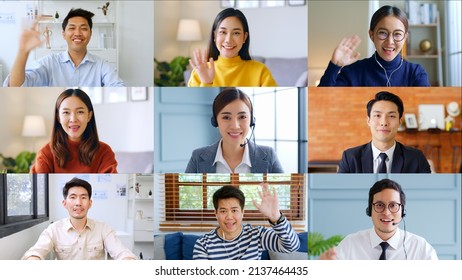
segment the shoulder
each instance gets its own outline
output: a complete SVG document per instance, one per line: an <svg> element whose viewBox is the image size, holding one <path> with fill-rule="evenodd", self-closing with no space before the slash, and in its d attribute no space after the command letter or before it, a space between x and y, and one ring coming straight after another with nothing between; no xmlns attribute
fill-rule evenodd
<svg viewBox="0 0 462 280"><path fill-rule="evenodd" d="M268 69L266 65L263 63L259 61L255 60L251 59L253 60L243 60L244 63L249 67L257 68L262 69Z"/></svg>
<svg viewBox="0 0 462 280"><path fill-rule="evenodd" d="M417 156L423 155L422 151L413 147L409 146L407 146L399 142L396 142L399 147L401 148L402 152L408 154L412 155Z"/></svg>
<svg viewBox="0 0 462 280"><path fill-rule="evenodd" d="M355 155L360 154L365 150L366 150L369 144L370 143L366 143L366 144L361 145L349 148L344 151L345 154L348 155Z"/></svg>
<svg viewBox="0 0 462 280"><path fill-rule="evenodd" d="M203 154L204 153L216 153L217 147L218 149L218 142L215 143L208 146L201 147L194 150L193 151L193 156L199 156Z"/></svg>
<svg viewBox="0 0 462 280"><path fill-rule="evenodd" d="M100 141L99 140L99 145L101 150L110 151L112 151L112 149L107 143Z"/></svg>
<svg viewBox="0 0 462 280"><path fill-rule="evenodd" d="M38 152L38 154L49 155L51 155L52 154L51 143L48 143L43 146L42 146Z"/></svg>

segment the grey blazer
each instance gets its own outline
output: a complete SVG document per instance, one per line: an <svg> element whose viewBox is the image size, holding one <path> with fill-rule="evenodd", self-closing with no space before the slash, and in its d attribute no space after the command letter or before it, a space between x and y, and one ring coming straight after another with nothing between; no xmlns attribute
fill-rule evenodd
<svg viewBox="0 0 462 280"><path fill-rule="evenodd" d="M271 147L257 145L252 142L248 142L249 153L252 166L251 169L251 173L284 173L284 172L275 152ZM220 140L214 144L194 150L186 169L185 173L216 173L216 166L213 165Z"/></svg>

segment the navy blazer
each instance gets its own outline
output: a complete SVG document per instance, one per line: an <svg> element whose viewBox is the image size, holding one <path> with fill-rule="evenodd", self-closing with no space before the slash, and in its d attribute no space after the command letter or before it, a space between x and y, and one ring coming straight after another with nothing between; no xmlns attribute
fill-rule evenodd
<svg viewBox="0 0 462 280"><path fill-rule="evenodd" d="M430 166L425 156L420 150L406 146L396 141L396 146L393 154L393 158L391 170L391 173L431 173ZM343 152L342 159L339 164L339 168L338 173L373 173L373 164L372 145L371 142L367 143L367 144L351 148Z"/></svg>
<svg viewBox="0 0 462 280"><path fill-rule="evenodd" d="M257 145L252 142L248 142L249 154L252 167L251 168L251 173L284 173L284 172L275 152L271 147ZM216 173L216 166L213 165L220 140L214 144L194 150L186 169L185 173Z"/></svg>

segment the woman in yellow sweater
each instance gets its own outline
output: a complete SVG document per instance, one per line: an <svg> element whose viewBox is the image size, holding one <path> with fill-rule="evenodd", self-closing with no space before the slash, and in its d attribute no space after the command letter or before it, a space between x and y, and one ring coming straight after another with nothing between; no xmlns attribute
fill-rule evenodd
<svg viewBox="0 0 462 280"><path fill-rule="evenodd" d="M233 8L229 8L221 11L215 19L210 36L208 51L195 50L193 58L189 61L193 70L188 85L189 87L206 86L277 86L277 84L268 68L262 63L252 60L249 53L250 37L248 24L245 16L241 11Z"/></svg>
<svg viewBox="0 0 462 280"><path fill-rule="evenodd" d="M103 142L99 141L96 125L94 110L89 96L83 91L79 89L67 89L59 95L56 102L54 120L51 141L39 150L35 164L31 167L31 173L117 173L115 155L110 146Z"/></svg>

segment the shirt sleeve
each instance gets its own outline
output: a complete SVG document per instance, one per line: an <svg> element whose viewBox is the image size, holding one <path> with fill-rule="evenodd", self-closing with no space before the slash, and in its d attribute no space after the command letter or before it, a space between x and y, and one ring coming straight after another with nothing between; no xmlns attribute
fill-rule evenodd
<svg viewBox="0 0 462 280"><path fill-rule="evenodd" d="M329 62L328 66L324 74L321 78L320 81L319 86L346 86L348 85L339 74L342 67L336 65L330 61Z"/></svg>
<svg viewBox="0 0 462 280"><path fill-rule="evenodd" d="M117 69L108 63L104 61L102 66L101 81L102 86L109 87L124 87L125 85L121 78L118 75Z"/></svg>
<svg viewBox="0 0 462 280"><path fill-rule="evenodd" d="M26 260L28 257L35 256L39 257L42 260L44 260L48 254L53 250L52 232L49 227L42 232L34 246L32 247L27 251L25 253L22 258L22 260Z"/></svg>
<svg viewBox="0 0 462 280"><path fill-rule="evenodd" d="M428 76L424 68L420 65L418 65L416 69L416 73L411 86L422 86L429 87L430 85L429 81Z"/></svg>
<svg viewBox="0 0 462 280"><path fill-rule="evenodd" d="M117 173L117 166L118 164L115 158L115 155L111 148L106 144L101 144L103 150L101 151L102 155L102 157L100 165L98 168L98 173Z"/></svg>
<svg viewBox="0 0 462 280"><path fill-rule="evenodd" d="M30 173L37 173L41 174L48 173L52 173L54 172L53 163L53 155L52 153L48 153L47 150L49 146L47 145L40 149L37 155L36 160L32 167L30 171Z"/></svg>
<svg viewBox="0 0 462 280"><path fill-rule="evenodd" d="M282 253L290 253L296 251L300 246L300 242L298 237L288 220L284 216L284 220L280 223L275 225L272 225L272 229L262 228L261 244L263 249Z"/></svg>
<svg viewBox="0 0 462 280"><path fill-rule="evenodd" d="M205 241L203 241L203 238L201 238L197 240L194 246L193 255L192 259L195 260L208 260L208 255L207 250L206 250L204 245Z"/></svg>
<svg viewBox="0 0 462 280"><path fill-rule="evenodd" d="M271 86L277 87L277 83L272 75L272 74L269 69L265 66L262 74L261 82L261 86L264 87L273 87Z"/></svg>
<svg viewBox="0 0 462 280"><path fill-rule="evenodd" d="M103 238L103 242L106 250L112 258L117 260L130 259L137 259L137 257L125 246L122 243L115 235L115 231L110 228L106 223L105 225L104 223L102 232Z"/></svg>

